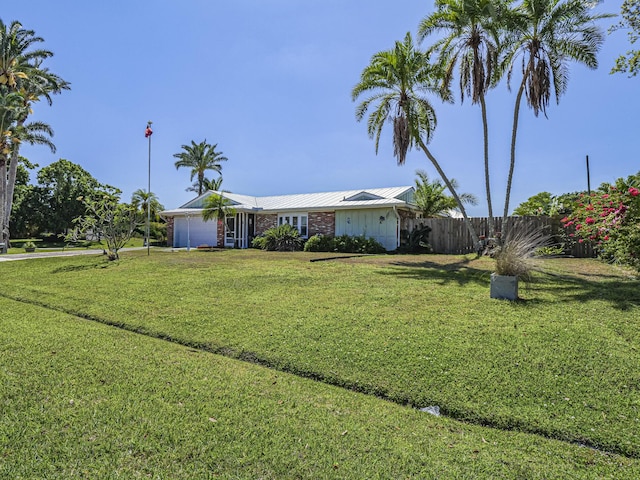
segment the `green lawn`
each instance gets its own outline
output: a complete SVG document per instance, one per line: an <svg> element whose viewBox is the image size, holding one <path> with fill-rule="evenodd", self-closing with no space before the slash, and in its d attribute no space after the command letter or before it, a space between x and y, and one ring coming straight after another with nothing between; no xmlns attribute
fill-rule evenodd
<svg viewBox="0 0 640 480"><path fill-rule="evenodd" d="M101 258L44 259L0 264L0 273L6 280L2 295L109 323L206 350L248 360L391 400L399 405L334 389L330 391L417 416L421 425L426 415L403 406L439 405L443 414L474 424L538 434L536 442L548 437L567 440L561 447L578 456L588 451L598 459L628 465L622 470L595 462L603 473L579 469L582 461L567 457L566 464L578 469L585 478L637 476L640 436L640 283L614 268L587 260L552 260L544 265L552 274L537 274L536 281L520 291L525 300L515 303L489 300L488 288L491 260L436 256L386 256L312 263L308 260L323 254L272 254L254 251L179 252L127 253L119 263L107 263ZM431 464L419 475L411 466L381 477L397 476L438 477L448 469L464 478L492 471L453 461L441 470ZM547 459L537 453L520 463L495 472L495 476L549 477ZM511 444L509 434L493 429L478 429L501 438L502 449ZM603 456L576 444L582 443L628 457ZM255 369L258 376L283 374L226 361L234 368ZM525 465L530 468L524 476L516 472ZM58 318L62 314L40 314L45 318ZM352 477L362 478L358 470L349 470ZM431 417L426 422L452 422ZM455 424L463 430L480 428ZM395 446L390 451L401 452L405 447ZM309 475L300 471L292 477Z"/></svg>

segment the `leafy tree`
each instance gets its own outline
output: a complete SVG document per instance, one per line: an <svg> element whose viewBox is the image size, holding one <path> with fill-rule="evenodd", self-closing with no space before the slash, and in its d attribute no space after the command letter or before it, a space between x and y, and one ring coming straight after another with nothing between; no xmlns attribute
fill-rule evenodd
<svg viewBox="0 0 640 480"><path fill-rule="evenodd" d="M551 193L547 192L540 192L523 202L514 210L513 214L520 216L528 216L549 215L552 207L553 197Z"/></svg>
<svg viewBox="0 0 640 480"><path fill-rule="evenodd" d="M568 84L568 63L572 61L579 62L592 69L598 68L597 54L603 42L603 31L593 23L599 19L611 17L607 14L592 14L590 4L582 0L524 0L515 9L509 17L508 34L505 41L502 68L508 72L507 81L509 85L516 63L521 65L522 78L518 89L514 109L509 168L502 224L506 224L508 213L513 174L515 165L515 152L519 113L522 96L524 95L535 116L541 112L545 115L553 92L558 103Z"/></svg>
<svg viewBox="0 0 640 480"><path fill-rule="evenodd" d="M86 208L85 199L106 188L80 166L65 159L61 159L39 170L37 177L39 183L45 191L45 201L48 206L47 211L47 220L44 228L50 232L59 234L66 233L71 226L74 219L84 214Z"/></svg>
<svg viewBox="0 0 640 480"><path fill-rule="evenodd" d="M447 89L453 78L453 72L458 68L461 99L463 103L465 94L471 98L472 104L479 104L481 109L484 143L483 141L485 186L488 209L490 235L493 236L494 227L490 183L489 158L489 139L487 113L485 98L488 90L495 85L494 79L498 61L498 40L500 23L498 17L500 9L496 0L436 0L437 10L422 20L419 26L419 35L421 40L434 33L443 32L444 36L431 45L431 50L438 53L438 59L445 73L443 79Z"/></svg>
<svg viewBox="0 0 640 480"><path fill-rule="evenodd" d="M458 206L455 199L445 193L447 187L437 179L431 181L425 171L421 170L416 171L417 178L415 181L415 193L414 200L421 210L422 214L425 218L434 217L450 217L452 211L458 211ZM466 193L462 193L459 198L464 204L477 205L477 198L472 194ZM457 182L454 178L450 179L452 185L457 189Z"/></svg>
<svg viewBox="0 0 640 480"><path fill-rule="evenodd" d="M468 218L462 201L437 160L427 146L436 125L436 112L425 94L431 94L442 100L451 101L450 93L437 87L440 71L429 63L429 56L415 48L411 35L407 33L403 42L397 41L393 49L376 53L361 75L360 82L352 89L352 97L354 101L365 93L371 95L360 103L356 110L356 118L360 122L372 107L367 123L369 136L375 140L375 149L377 154L381 132L388 120L393 126L393 136L394 154L399 165L404 165L408 150L415 147L423 151L431 162L455 199L470 233L474 245L478 245L478 236Z"/></svg>
<svg viewBox="0 0 640 480"><path fill-rule="evenodd" d="M637 0L624 0L622 4L621 11L622 20L609 31L621 29L629 29L628 36L630 44L634 44L640 36L640 2ZM630 50L624 55L619 56L616 60L616 63L611 72L612 73L629 73L629 76L636 76L640 71L640 50Z"/></svg>
<svg viewBox="0 0 640 480"><path fill-rule="evenodd" d="M76 242L89 235L106 242L109 260L119 260L119 250L124 247L138 227L144 223L144 218L139 209L131 204L119 203L120 191L112 187L107 187L100 194L81 198L86 208L85 214L73 220L76 227L65 236L66 241Z"/></svg>
<svg viewBox="0 0 640 480"><path fill-rule="evenodd" d="M191 168L190 178L191 182L197 176L198 195L202 195L205 190L205 171L212 170L220 174L222 169L221 162L229 160L221 153L216 151L217 144L211 145L206 143L206 139L198 144L191 140L191 145L182 145L182 151L173 155L174 157L180 159L174 163L177 170L182 167Z"/></svg>

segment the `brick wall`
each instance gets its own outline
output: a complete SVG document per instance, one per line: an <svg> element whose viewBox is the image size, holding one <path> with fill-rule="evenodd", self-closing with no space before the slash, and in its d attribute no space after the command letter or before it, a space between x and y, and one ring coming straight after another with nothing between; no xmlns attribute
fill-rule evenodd
<svg viewBox="0 0 640 480"><path fill-rule="evenodd" d="M224 247L224 234L225 228L224 223L221 219L217 219L217 247Z"/></svg>
<svg viewBox="0 0 640 480"><path fill-rule="evenodd" d="M263 234L267 230L277 226L278 214L256 214L255 219L255 235L257 236Z"/></svg>
<svg viewBox="0 0 640 480"><path fill-rule="evenodd" d="M174 222L174 217L168 217L166 221L167 246L171 247L173 244Z"/></svg>
<svg viewBox="0 0 640 480"><path fill-rule="evenodd" d="M309 237L318 234L330 236L335 236L335 212L312 212L308 214Z"/></svg>

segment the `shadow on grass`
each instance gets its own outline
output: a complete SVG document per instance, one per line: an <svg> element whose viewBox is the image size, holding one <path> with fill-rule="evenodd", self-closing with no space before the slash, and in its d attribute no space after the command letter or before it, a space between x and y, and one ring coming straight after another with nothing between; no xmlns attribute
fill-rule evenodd
<svg viewBox="0 0 640 480"><path fill-rule="evenodd" d="M549 300L535 298L537 292L557 297L557 301L584 302L596 300L607 302L614 309L626 311L640 306L640 280L629 279L625 280L619 276L600 273L578 274L561 274L539 271L530 282L521 282L521 288L533 296L534 298L518 300L516 304L524 306L536 306ZM401 261L390 264L400 268L380 270L379 274L415 279L434 280L442 285L455 284L462 286L473 284L489 287L491 270L472 266L473 259L464 258L448 263L441 263L429 261Z"/></svg>
<svg viewBox="0 0 640 480"><path fill-rule="evenodd" d="M607 302L612 308L623 311L627 311L633 308L640 307L640 280L622 280L618 277L607 275L589 275L599 279L593 280L571 276L557 276L543 273L533 288L539 291L558 295L562 299L581 303L596 300Z"/></svg>
<svg viewBox="0 0 640 480"><path fill-rule="evenodd" d="M472 284L489 286L491 271L470 266L472 260L468 258L460 258L455 261L450 263L441 263L429 261L401 261L389 263L395 267L401 267L396 269L387 269L377 272L383 275L391 275L406 278L430 280L434 280L443 285L454 283L461 286Z"/></svg>

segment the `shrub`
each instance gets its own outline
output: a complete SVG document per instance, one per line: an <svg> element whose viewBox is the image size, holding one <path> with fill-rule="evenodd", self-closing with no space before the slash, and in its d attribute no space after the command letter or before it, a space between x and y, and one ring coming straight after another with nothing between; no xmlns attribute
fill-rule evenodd
<svg viewBox="0 0 640 480"><path fill-rule="evenodd" d="M304 247L305 251L320 252L358 253L367 254L373 254L386 252L385 248L373 238L368 238L363 235L354 237L346 235L342 235L337 237L333 237L320 235L313 235L307 242Z"/></svg>
<svg viewBox="0 0 640 480"><path fill-rule="evenodd" d="M304 240L301 238L297 229L290 225L285 224L266 230L263 235L262 235L255 238L252 243L253 247L271 251L290 251L301 250Z"/></svg>
<svg viewBox="0 0 640 480"><path fill-rule="evenodd" d="M599 187L599 191L589 196L581 195L571 215L561 219L566 228L572 227L574 231L570 236L577 237L579 242L591 242L597 250L599 257L605 260L630 265L640 272L640 191L637 186L640 182L640 173L624 179L618 179L615 185L604 184Z"/></svg>

